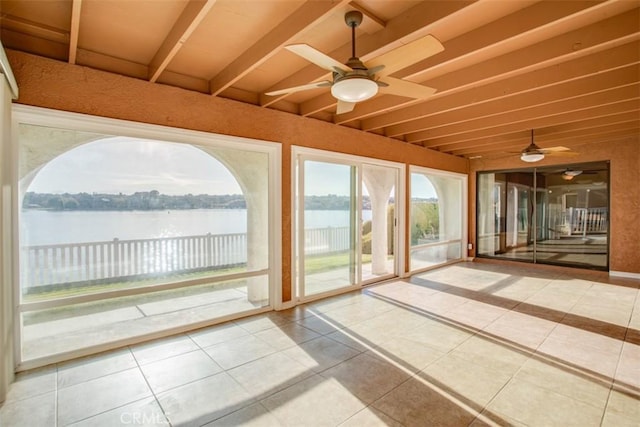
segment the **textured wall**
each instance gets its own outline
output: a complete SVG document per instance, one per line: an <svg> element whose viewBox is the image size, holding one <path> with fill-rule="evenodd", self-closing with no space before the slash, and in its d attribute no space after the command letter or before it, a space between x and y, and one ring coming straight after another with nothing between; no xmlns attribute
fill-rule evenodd
<svg viewBox="0 0 640 427"><path fill-rule="evenodd" d="M19 52L8 50L7 54L20 88L18 103L66 111L236 136L272 141L282 144L282 250L283 300L290 300L291 268L291 204L291 146L296 145L405 163L463 173L468 172L468 162L464 159L406 144L396 140L313 119L190 91L68 64Z"/></svg>
<svg viewBox="0 0 640 427"><path fill-rule="evenodd" d="M283 297L286 302L290 297L291 247L290 243L291 227L291 145L297 145L464 173L469 172L469 242L475 242L475 171L526 167L516 158L507 158L493 161L483 160L467 161L463 159L403 143L395 140L312 119L212 96L81 67L9 50L7 54L20 87L19 103L113 118L272 141L282 144L282 251ZM571 163L604 160L611 160L611 229L610 270L640 274L640 136L624 142L612 144L591 144L576 149L584 154L571 159ZM566 161L545 159L540 165L560 164Z"/></svg>
<svg viewBox="0 0 640 427"><path fill-rule="evenodd" d="M619 272L640 273L640 135L620 142L597 144L587 144L573 148L581 155L569 159L548 157L534 166L538 166L610 160L610 222L610 270ZM469 184L469 227L470 241L475 241L476 225L475 221L476 203L475 197L476 191L476 172L484 170L497 170L511 168L524 168L533 166L520 161L517 156L504 158L496 160L474 160L470 161ZM476 255L474 250L470 256Z"/></svg>

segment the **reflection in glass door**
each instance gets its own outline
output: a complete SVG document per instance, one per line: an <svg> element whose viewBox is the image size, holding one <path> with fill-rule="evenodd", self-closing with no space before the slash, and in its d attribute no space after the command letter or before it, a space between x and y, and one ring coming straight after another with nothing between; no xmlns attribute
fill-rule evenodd
<svg viewBox="0 0 640 427"><path fill-rule="evenodd" d="M608 237L609 199L608 195L609 165L605 162L599 162L513 171L483 172L478 174L477 213L477 242L478 256L517 259L531 262L599 269L608 269Z"/></svg>

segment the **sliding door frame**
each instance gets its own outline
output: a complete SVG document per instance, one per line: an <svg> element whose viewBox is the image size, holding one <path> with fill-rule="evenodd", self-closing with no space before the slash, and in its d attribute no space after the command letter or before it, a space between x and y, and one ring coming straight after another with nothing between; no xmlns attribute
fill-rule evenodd
<svg viewBox="0 0 640 427"><path fill-rule="evenodd" d="M292 254L291 272L292 282L292 302L303 303L359 289L365 286L394 277L403 277L403 268L406 256L405 249L405 210L406 168L405 164L383 160L298 146L292 146L291 165L292 176L291 209L292 226L291 230ZM356 166L356 202L357 210L355 255L356 259L355 282L350 286L308 296L303 294L304 284L304 220L303 216L304 208L304 169L302 165L303 161L315 161L352 166ZM362 279L362 264L361 260L362 246L361 232L362 228L361 214L362 200L362 173L363 165L381 166L395 169L397 171L395 187L395 214L394 253L395 259L393 272L388 275L364 281Z"/></svg>
<svg viewBox="0 0 640 427"><path fill-rule="evenodd" d="M476 220L476 257L482 258L529 263L590 270L609 271L610 267L611 223L611 165L609 161L584 162L577 165L567 164L552 165L540 167L528 167L517 169L476 171L476 183L480 183L480 176L486 174L530 173L532 176L530 192L531 196L530 204L532 208L531 214L528 218L531 237L532 255L531 259L517 258L512 258L495 255L480 254L478 245L480 224ZM547 188L538 188L538 174L557 169L563 169L580 168L582 164L586 166L606 164L607 178L606 185L608 218L606 236L606 262L604 267L593 265L583 265L576 263L549 262L538 258L538 250L539 242L538 237L539 193ZM476 184L476 218L481 218L480 191L480 186ZM508 179L505 183L505 200L501 200L501 204L505 209L508 216L508 202L509 195L508 186ZM576 195L575 191L570 190L562 195L563 212L567 195ZM505 223L505 230L496 230L500 239L507 234L507 227Z"/></svg>

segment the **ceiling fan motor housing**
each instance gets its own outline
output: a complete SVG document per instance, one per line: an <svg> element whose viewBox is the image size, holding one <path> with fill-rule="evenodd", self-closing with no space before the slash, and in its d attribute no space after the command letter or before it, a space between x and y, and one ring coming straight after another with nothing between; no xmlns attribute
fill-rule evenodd
<svg viewBox="0 0 640 427"><path fill-rule="evenodd" d="M345 14L345 23L350 27L354 28L360 25L363 19L363 15L360 11L354 10L350 11Z"/></svg>

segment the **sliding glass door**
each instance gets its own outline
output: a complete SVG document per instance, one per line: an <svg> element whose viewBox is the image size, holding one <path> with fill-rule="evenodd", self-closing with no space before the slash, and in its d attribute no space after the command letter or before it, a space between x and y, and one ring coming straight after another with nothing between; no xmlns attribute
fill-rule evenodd
<svg viewBox="0 0 640 427"><path fill-rule="evenodd" d="M301 299L361 285L397 275L395 251L397 247L396 191L399 174L398 167L362 162L359 158L314 155L298 155L296 227L297 291Z"/></svg>
<svg viewBox="0 0 640 427"><path fill-rule="evenodd" d="M350 286L356 283L356 234L357 226L356 203L357 199L356 186L356 167L349 165L308 160L303 162L303 179L300 212L303 250L302 254L304 277L304 295L312 295Z"/></svg>
<svg viewBox="0 0 640 427"><path fill-rule="evenodd" d="M480 257L504 258L532 262L607 270L608 266L608 237L609 199L608 195L609 165L604 162L529 169L479 173L477 193L477 252Z"/></svg>

